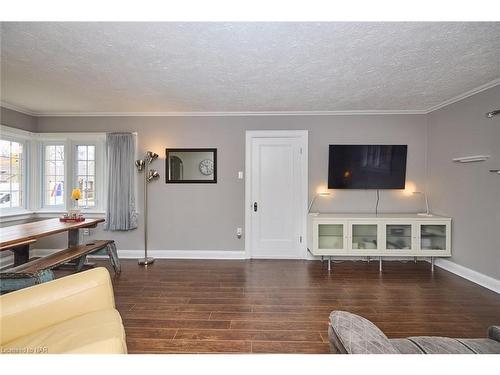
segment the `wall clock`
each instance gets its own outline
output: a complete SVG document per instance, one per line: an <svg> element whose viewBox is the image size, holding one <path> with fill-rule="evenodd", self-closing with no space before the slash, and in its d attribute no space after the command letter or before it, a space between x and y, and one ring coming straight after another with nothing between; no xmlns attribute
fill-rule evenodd
<svg viewBox="0 0 500 375"><path fill-rule="evenodd" d="M202 174L207 176L213 174L214 164L212 160L208 159L203 159L199 164L199 170Z"/></svg>

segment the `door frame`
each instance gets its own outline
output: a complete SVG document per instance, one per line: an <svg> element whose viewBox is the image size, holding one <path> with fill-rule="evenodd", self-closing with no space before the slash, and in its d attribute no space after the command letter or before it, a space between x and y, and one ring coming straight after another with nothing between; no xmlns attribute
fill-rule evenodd
<svg viewBox="0 0 500 375"><path fill-rule="evenodd" d="M252 200L251 202L252 193L251 189L252 185L252 140L255 138L294 138L299 139L302 152L300 167L301 185L301 222L302 242L300 245L302 257L297 259L307 259L307 222L308 200L308 130L247 130L245 133L245 196L244 200L245 208L245 258L252 258L251 250L252 246L251 220ZM269 259L276 259L273 256Z"/></svg>

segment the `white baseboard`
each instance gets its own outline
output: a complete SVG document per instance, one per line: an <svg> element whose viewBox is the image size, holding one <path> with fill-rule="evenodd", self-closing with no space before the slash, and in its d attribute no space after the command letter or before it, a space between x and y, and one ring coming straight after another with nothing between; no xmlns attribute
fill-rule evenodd
<svg viewBox="0 0 500 375"><path fill-rule="evenodd" d="M147 255L159 259L246 259L245 250L236 251L206 250L149 250ZM118 255L120 259L138 259L144 256L144 250L118 250ZM45 256L63 249L33 249L31 252L32 256ZM88 256L92 258L102 258L105 256Z"/></svg>
<svg viewBox="0 0 500 375"><path fill-rule="evenodd" d="M254 256L250 258L252 259L271 260L307 260L307 258L302 257L298 257L280 256Z"/></svg>
<svg viewBox="0 0 500 375"><path fill-rule="evenodd" d="M232 251L210 250L148 250L148 255L158 259L246 259L245 251ZM130 259L138 259L144 256L144 250L118 250L119 258Z"/></svg>
<svg viewBox="0 0 500 375"><path fill-rule="evenodd" d="M486 288L500 294L500 280L496 279L473 270L464 266L458 264L446 259L440 258L435 258L435 266L439 267Z"/></svg>

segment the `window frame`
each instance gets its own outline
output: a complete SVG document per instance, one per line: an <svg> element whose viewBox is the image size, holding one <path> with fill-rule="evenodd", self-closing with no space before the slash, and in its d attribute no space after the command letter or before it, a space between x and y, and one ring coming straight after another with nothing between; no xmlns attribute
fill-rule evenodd
<svg viewBox="0 0 500 375"><path fill-rule="evenodd" d="M77 165L78 159L76 154L78 145L92 145L96 147L95 152L95 172L96 186L95 190L96 198L96 206L89 208L80 207L79 210L84 213L105 213L105 201L104 197L107 181L105 175L105 145L106 133L38 133L40 148L41 151L40 158L43 164L44 162L45 145L65 145L65 202L63 205L51 206L46 205L43 199L43 190L39 196L40 202L39 208L41 212L66 212L74 207L71 198L71 191L76 186L77 176ZM40 170L42 171L38 184L38 189L43 186L45 176L44 165ZM97 163L97 160L102 160L102 163Z"/></svg>
<svg viewBox="0 0 500 375"><path fill-rule="evenodd" d="M101 217L106 211L107 176L105 172L106 166L106 133L102 132L82 133L40 133L23 130L0 124L0 132L1 138L10 141L18 142L23 144L23 174L24 179L23 184L24 191L23 198L23 208L5 208L0 210L0 223L26 217L27 219L34 213L51 217L64 213L73 208L71 197L71 188L76 184L77 166L76 145L96 145L96 157L95 172L96 186L95 190L96 198L96 206L91 208L80 208L81 211L91 216ZM64 205L50 206L45 205L43 194L43 186L45 178L44 172L45 164L44 145L64 144L65 148L65 201Z"/></svg>
<svg viewBox="0 0 500 375"><path fill-rule="evenodd" d="M59 211L67 209L68 199L68 178L68 149L67 142L60 140L42 140L40 143L41 149L40 162L41 164L40 169L41 173L38 185L39 193L40 206L43 210L52 211ZM46 168L45 164L46 160L46 147L49 146L61 146L61 144L64 148L64 187L63 204L55 205L48 205L45 199L45 188Z"/></svg>
<svg viewBox="0 0 500 375"><path fill-rule="evenodd" d="M77 150L78 146L95 146L94 163L94 172L95 186L94 190L95 198L94 196L95 206L93 207L79 207L81 211L105 211L104 201L105 187L107 182L105 178L105 168L104 164L105 160L104 155L104 151L105 143L104 139L100 140L90 140L80 139L72 141L72 171L71 175L72 187L76 186L78 175L78 159Z"/></svg>
<svg viewBox="0 0 500 375"><path fill-rule="evenodd" d="M0 211L1 211L0 216L7 216L12 214L21 213L26 213L28 207L30 202L29 179L29 164L30 156L29 152L30 146L27 138L21 134L17 135L13 133L6 132L3 126L0 133L0 139L9 142L15 142L21 144L23 149L22 156L22 175L23 177L21 186L22 186L21 206L15 207L11 207L1 208Z"/></svg>

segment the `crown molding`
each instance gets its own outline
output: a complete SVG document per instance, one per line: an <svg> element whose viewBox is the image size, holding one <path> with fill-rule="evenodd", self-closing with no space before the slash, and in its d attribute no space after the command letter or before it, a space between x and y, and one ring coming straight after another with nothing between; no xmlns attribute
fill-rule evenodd
<svg viewBox="0 0 500 375"><path fill-rule="evenodd" d="M1 101L0 105L5 108L10 109L28 115L36 117L226 117L231 116L235 117L258 116L340 116L363 115L425 115L447 106L465 99L471 96L496 86L500 84L500 78L494 80L449 99L427 109L419 110L351 110L327 111L277 111L231 112L68 112L37 112Z"/></svg>
<svg viewBox="0 0 500 375"><path fill-rule="evenodd" d="M39 115L35 112L23 107L21 107L7 103L3 101L1 101L0 104L1 107L18 112L24 114L35 117Z"/></svg>
<svg viewBox="0 0 500 375"><path fill-rule="evenodd" d="M437 105L431 107L427 109L426 114L430 113L447 106L460 101L469 97L476 94L496 86L500 84L500 78L489 82L485 84L470 90L460 95L456 96L441 103Z"/></svg>
<svg viewBox="0 0 500 375"><path fill-rule="evenodd" d="M41 117L221 117L256 116L327 116L366 115L413 114L427 114L422 110L355 110L349 111L276 111L230 112L50 112L37 113L36 116Z"/></svg>

